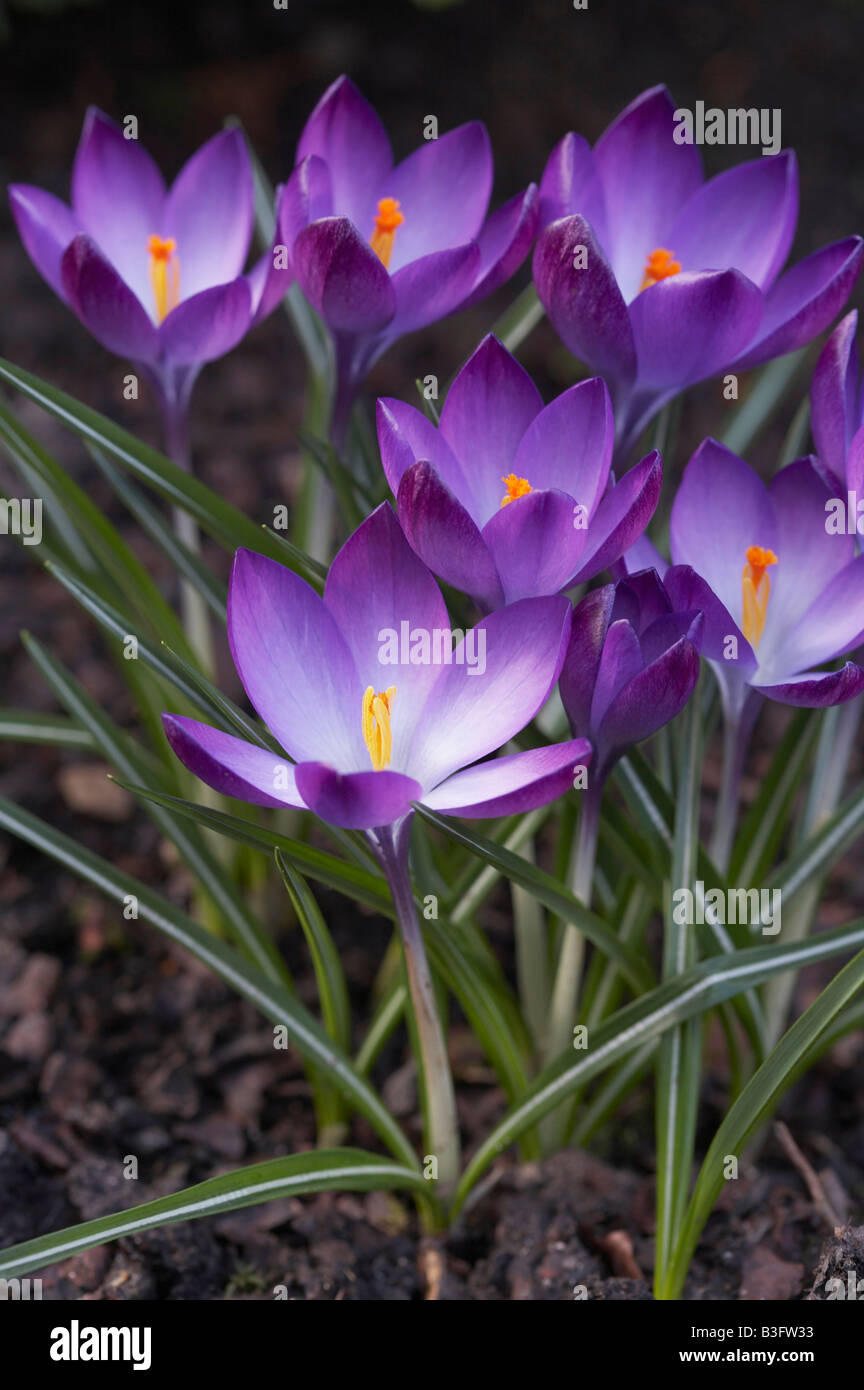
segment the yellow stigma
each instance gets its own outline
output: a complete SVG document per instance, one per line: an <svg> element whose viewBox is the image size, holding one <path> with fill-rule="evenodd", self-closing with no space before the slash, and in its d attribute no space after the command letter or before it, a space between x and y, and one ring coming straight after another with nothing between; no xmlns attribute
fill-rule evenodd
<svg viewBox="0 0 864 1390"><path fill-rule="evenodd" d="M372 762L373 770L378 771L388 768L391 758L392 744L391 716L396 687L389 687L384 693L376 693L371 685L364 693L362 707L362 722L363 736Z"/></svg>
<svg viewBox="0 0 864 1390"><path fill-rule="evenodd" d="M500 507L504 507L513 501L530 493L533 489L527 479L519 477L511 473L502 477L501 481L505 483L507 491L501 500Z"/></svg>
<svg viewBox="0 0 864 1390"><path fill-rule="evenodd" d="M394 244L396 229L406 220L400 210L400 201L387 197L378 201L375 228L370 240L371 247L385 267L389 266Z"/></svg>
<svg viewBox="0 0 864 1390"><path fill-rule="evenodd" d="M742 632L755 652L758 646L764 629L771 586L770 578L766 572L769 567L778 563L778 558L772 550L753 545L746 550L746 561L742 574Z"/></svg>
<svg viewBox="0 0 864 1390"><path fill-rule="evenodd" d="M640 292L666 278L673 276L681 271L681 263L673 258L673 253L664 248L657 248L647 257L643 281L640 287Z"/></svg>
<svg viewBox="0 0 864 1390"><path fill-rule="evenodd" d="M148 239L148 251L150 259L150 273L156 308L157 322L161 323L172 309L176 307L179 301L179 260L176 254L176 242L172 238L164 239L156 235L151 235Z"/></svg>

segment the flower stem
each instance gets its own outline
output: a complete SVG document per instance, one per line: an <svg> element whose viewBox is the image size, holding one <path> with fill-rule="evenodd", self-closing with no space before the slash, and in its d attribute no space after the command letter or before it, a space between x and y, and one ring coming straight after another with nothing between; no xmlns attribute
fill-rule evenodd
<svg viewBox="0 0 864 1390"><path fill-rule="evenodd" d="M564 1051L571 1039L579 992L584 950L584 936L573 923L566 923L554 982L546 1047L546 1060L551 1061ZM583 799L572 878L572 892L586 908L590 906L597 844L602 783L594 781L587 788Z"/></svg>
<svg viewBox="0 0 864 1390"><path fill-rule="evenodd" d="M725 875L730 860L737 820L741 775L747 750L759 707L759 697L750 692L737 714L727 709L724 718L724 737L722 782L715 811L710 848L711 858L719 871Z"/></svg>
<svg viewBox="0 0 864 1390"><path fill-rule="evenodd" d="M214 653L210 617L204 597L188 579L180 577L181 612L184 630L205 675L212 676L214 672ZM188 415L184 404L163 398L163 417L166 451L169 457L187 472L191 472L191 460L188 435ZM200 536L196 520L183 509L175 507L171 510L175 535L196 556L200 554Z"/></svg>
<svg viewBox="0 0 864 1390"><path fill-rule="evenodd" d="M383 827L374 832L373 841L390 887L400 932L409 990L424 1103L425 1139L428 1155L436 1157L438 1181L445 1190L458 1179L460 1168L460 1143L454 1089L447 1051L414 899L408 861L409 817L396 828Z"/></svg>

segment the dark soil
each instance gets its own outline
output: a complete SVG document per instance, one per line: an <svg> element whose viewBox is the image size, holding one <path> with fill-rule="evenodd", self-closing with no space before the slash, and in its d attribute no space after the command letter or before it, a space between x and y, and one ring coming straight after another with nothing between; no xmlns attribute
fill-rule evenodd
<svg viewBox="0 0 864 1390"><path fill-rule="evenodd" d="M305 113L332 77L348 69L383 112L401 155L413 146L424 112L436 111L444 127L479 115L491 126L500 198L538 177L549 147L571 126L592 136L641 88L666 79L683 102L779 106L803 167L802 254L864 223L864 186L848 174L859 163L864 97L858 74L864 19L845 3L783 4L604 5L566 16L566 0L532 4L473 0L441 16L417 11L407 1L296 3L285 13L218 0L178 7L131 0L39 18L13 10L0 61L0 158L5 178L37 182L63 195L85 104L139 113L146 141L169 170L232 111L242 116L274 179L285 176ZM270 1026L195 964L20 842L0 838L0 1247L166 1193L233 1167L312 1146L315 1137L308 1089L296 1057L273 1049ZM45 1298L217 1300L226 1298L393 1299L541 1300L650 1298L653 1124L650 1094L642 1093L587 1155L571 1153L528 1167L504 1157L441 1250L422 1244L409 1203L383 1193L290 1200L155 1232L87 1253L44 1274ZM800 1299L852 1265L864 1276L857 1236L839 1246L786 1150L770 1135L756 1162L727 1187L702 1241L685 1294L688 1299ZM278 313L235 352L204 372L195 399L196 468L211 486L262 522L297 491L303 382L300 358ZM144 816L91 759L13 744L0 749L0 792L182 903L189 880ZM0 226L0 351L156 442L159 434L150 403L122 401L124 364L103 354L32 271L7 219ZM22 625L36 633L121 724L133 713L93 624L11 539L0 540L0 656L4 704L50 710L53 701L18 643ZM861 1040L851 1038L794 1090L781 1111L839 1221L861 1221L864 1208L864 1077ZM445 380L509 301L513 288L451 323L413 337L379 366L368 392L411 396L413 378L433 369ZM362 1031L370 985L389 936L384 924L326 897ZM20 417L116 521L168 593L172 579L160 556L126 524L75 440L37 411L17 401ZM456 1027L453 1047L464 1137L475 1146L505 1105L467 1031ZM386 1052L378 1079L408 1132L420 1139L413 1076L401 1038ZM548 393L565 385L571 366L543 325L521 353ZM723 407L705 386L685 406L681 458L704 434L721 430ZM699 1152L715 1130L728 1089L721 1047L709 1054ZM859 871L848 861L820 912L825 925L850 918L863 897ZM281 940L304 998L314 1001L314 985L298 932ZM498 901L490 925L504 960L512 949L506 900ZM220 682L239 696L227 651L221 651ZM348 1139L374 1149L376 1139L358 1122ZM778 431L762 440L753 462L769 459ZM808 1003L820 976L802 981L798 1006ZM207 558L225 575L228 558L208 547ZM138 1158L137 1179L124 1177L127 1156ZM13 477L0 459L0 484Z"/></svg>

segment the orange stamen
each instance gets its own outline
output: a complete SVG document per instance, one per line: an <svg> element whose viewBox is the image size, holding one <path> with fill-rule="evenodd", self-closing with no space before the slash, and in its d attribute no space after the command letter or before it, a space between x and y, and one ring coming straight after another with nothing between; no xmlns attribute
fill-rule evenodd
<svg viewBox="0 0 864 1390"><path fill-rule="evenodd" d="M148 251L150 259L150 273L154 294L157 322L161 323L167 315L179 303L179 260L176 254L176 243L173 238L164 239L156 235L151 235L148 239Z"/></svg>
<svg viewBox="0 0 864 1390"><path fill-rule="evenodd" d="M673 253L664 248L657 248L647 256L644 277L640 288L640 292L666 278L673 276L681 271L681 263L673 258Z"/></svg>
<svg viewBox="0 0 864 1390"><path fill-rule="evenodd" d="M507 491L501 500L500 506L503 507L520 498L531 493L532 488L527 479L519 477L513 473L511 473L502 477L501 481L505 483Z"/></svg>
<svg viewBox="0 0 864 1390"><path fill-rule="evenodd" d="M390 763L392 748L391 717L396 688L391 686L384 692L376 693L373 686L369 686L364 693L362 705L362 726L363 736L375 771L386 769Z"/></svg>
<svg viewBox="0 0 864 1390"><path fill-rule="evenodd" d="M767 614L767 607L771 589L771 582L766 570L779 562L773 550L754 545L746 550L746 562L742 572L742 632L754 651L758 648L764 628Z"/></svg>
<svg viewBox="0 0 864 1390"><path fill-rule="evenodd" d="M375 229L370 239L371 247L386 268L390 261L394 244L396 229L406 220L401 212L399 200L388 197L379 200L375 220Z"/></svg>

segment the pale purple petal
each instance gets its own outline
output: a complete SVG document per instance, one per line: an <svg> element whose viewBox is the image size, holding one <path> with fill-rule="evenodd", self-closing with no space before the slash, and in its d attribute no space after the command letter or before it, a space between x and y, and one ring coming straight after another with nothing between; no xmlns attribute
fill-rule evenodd
<svg viewBox="0 0 864 1390"><path fill-rule="evenodd" d="M756 159L729 169L704 184L680 210L668 233L668 248L686 271L737 269L763 290L769 288L785 263L794 237L798 213L798 178L795 154L786 150L775 156Z"/></svg>
<svg viewBox="0 0 864 1390"><path fill-rule="evenodd" d="M373 687L376 692L395 685L396 691L392 722L392 763L397 769L406 765L407 753L426 700L441 668L418 662L422 647L411 645L411 633L446 633L449 653L450 620L441 593L432 575L410 546L389 503L382 503L344 543L331 565L325 587L324 600L351 651L362 688ZM389 660L395 653L400 659L394 663Z"/></svg>
<svg viewBox="0 0 864 1390"><path fill-rule="evenodd" d="M676 143L673 137L675 105L667 89L660 85L641 94L616 119L595 145L594 159L603 186L608 229L604 245L615 272L625 300L630 301L640 288L647 256L656 248L667 246L669 229L681 207L697 191L703 180L701 160L697 146Z"/></svg>
<svg viewBox="0 0 864 1390"><path fill-rule="evenodd" d="M440 430L465 471L470 473L473 496L476 500L475 520L481 525L498 510L505 489L500 479L510 472L522 437L543 406L540 394L527 372L492 334L486 336L456 377L447 395L440 417Z"/></svg>
<svg viewBox="0 0 864 1390"><path fill-rule="evenodd" d="M701 444L687 465L672 508L670 523L670 543L673 562L692 566L704 579L734 619L740 624L742 604L741 578L748 546L756 545L777 551L777 525L767 489L753 470L740 458L715 440L708 439Z"/></svg>
<svg viewBox="0 0 864 1390"><path fill-rule="evenodd" d="M148 241L151 235L164 235L165 185L158 168L141 144L136 139L126 139L120 128L98 109L92 107L88 110L75 159L72 176L72 207L83 228L93 239L143 305L149 309L152 303Z"/></svg>
<svg viewBox="0 0 864 1390"><path fill-rule="evenodd" d="M453 814L468 818L486 818L522 813L547 804L572 789L577 769L588 767L592 754L591 744L586 739L576 739L497 758L459 772L422 797L423 804L442 814Z"/></svg>
<svg viewBox="0 0 864 1390"><path fill-rule="evenodd" d="M11 185L9 189L10 207L24 246L38 271L59 296L65 300L66 296L62 281L61 264L63 253L81 229L79 220L68 206L56 197L36 187L25 185Z"/></svg>
<svg viewBox="0 0 864 1390"><path fill-rule="evenodd" d="M387 172L377 186L376 199L391 197L398 201L405 220L396 231L389 268L393 274L414 260L476 239L483 223L491 193L493 170L491 144L485 127L480 121L473 121L448 132L434 140L426 141L395 168ZM371 237L375 224L358 227L361 233Z"/></svg>
<svg viewBox="0 0 864 1390"><path fill-rule="evenodd" d="M293 247L294 271L307 298L334 331L345 333L370 333L382 329L394 316L396 305L396 294L388 272L369 244L361 238L349 220L343 217L328 217L314 222L300 232Z"/></svg>
<svg viewBox="0 0 864 1390"><path fill-rule="evenodd" d="M639 385L657 390L680 388L716 374L736 358L757 333L766 302L757 286L736 270L714 272L690 273L683 271L645 289L630 306L630 315L639 363Z"/></svg>
<svg viewBox="0 0 864 1390"><path fill-rule="evenodd" d="M812 672L796 676L774 685L754 685L760 694L785 704L815 708L837 705L857 696L864 690L864 669L849 661L840 671L825 673Z"/></svg>
<svg viewBox="0 0 864 1390"><path fill-rule="evenodd" d="M424 461L418 461L405 472L399 485L397 500L399 519L410 544L426 565L449 584L473 597L482 610L490 611L504 602L504 594L496 567L483 537L469 513L439 476L434 466Z"/></svg>
<svg viewBox="0 0 864 1390"><path fill-rule="evenodd" d="M277 211L277 234L279 239L287 248L290 255L297 236L309 223L333 215L334 211L332 188L327 164L319 156L311 155L301 161L294 169L283 191Z"/></svg>
<svg viewBox="0 0 864 1390"><path fill-rule="evenodd" d="M343 774L322 763L304 762L296 767L297 784L306 805L324 821L344 828L366 830L391 824L409 813L412 801L417 801L423 793L419 783L402 773L385 769L380 771L361 771Z"/></svg>
<svg viewBox="0 0 864 1390"><path fill-rule="evenodd" d="M558 335L575 356L606 377L620 390L632 384L636 370L636 351L628 311L612 269L604 255L589 223L579 215L553 222L539 237L533 256L533 275L538 295Z"/></svg>
<svg viewBox="0 0 864 1390"><path fill-rule="evenodd" d="M864 556L858 556L839 571L821 591L814 584L812 601L795 626L786 633L784 639L777 641L773 663L762 659L761 644L759 682L772 682L821 664L855 648L864 640Z"/></svg>
<svg viewBox="0 0 864 1390"><path fill-rule="evenodd" d="M161 350L167 362L184 365L214 360L231 350L242 338L250 326L251 314L251 290L245 278L241 277L231 283L204 290L188 299L184 299L166 316L158 331Z"/></svg>
<svg viewBox="0 0 864 1390"><path fill-rule="evenodd" d="M513 464L513 471L517 476L527 478L534 489L555 489L568 494L584 508L587 517L591 517L606 488L614 444L614 421L608 389L600 377L578 383L559 395L534 418L520 442Z"/></svg>
<svg viewBox="0 0 864 1390"><path fill-rule="evenodd" d="M158 335L151 319L129 286L90 238L82 234L76 237L64 253L61 265L62 281L66 298L93 336L110 351L140 362L151 363L158 355Z"/></svg>
<svg viewBox="0 0 864 1390"><path fill-rule="evenodd" d="M467 308L491 294L512 276L526 258L536 235L538 223L538 198L536 186L532 184L521 194L515 195L487 219L476 239L480 254L480 261L476 280L470 294L460 307Z"/></svg>
<svg viewBox="0 0 864 1390"><path fill-rule="evenodd" d="M591 148L584 138L571 132L564 136L552 152L543 173L540 188L540 225L543 229L551 222L577 213L590 223L600 244L605 244L608 235L603 191Z"/></svg>
<svg viewBox="0 0 864 1390"><path fill-rule="evenodd" d="M364 686L356 670L352 655L333 615L322 600L302 579L275 561L241 548L235 556L228 596L228 633L233 659L251 703L295 761L317 761L324 757L343 770L360 770L368 767L369 756L362 738L362 702Z"/></svg>
<svg viewBox="0 0 864 1390"><path fill-rule="evenodd" d="M208 140L185 164L169 192L165 212L165 234L176 241L180 270L180 287L184 299L210 287L232 281L243 271L253 231L253 192L251 168L244 138L238 130L225 130Z"/></svg>
<svg viewBox="0 0 864 1390"><path fill-rule="evenodd" d="M680 564L667 568L663 581L673 607L682 612L697 610L702 614L701 649L703 655L725 667L734 668L745 675L756 669L757 661L755 654L741 632L737 622L717 597L704 578L689 565ZM737 604L740 612L740 592ZM728 639L734 637L734 646Z"/></svg>
<svg viewBox="0 0 864 1390"><path fill-rule="evenodd" d="M860 273L864 243L860 237L853 236L817 251L781 276L766 296L765 313L756 337L734 365L741 369L747 369L800 347L822 332L845 304Z"/></svg>
<svg viewBox="0 0 864 1390"><path fill-rule="evenodd" d="M333 200L333 211L351 219L362 235L368 236L372 233L378 186L392 166L392 152L389 138L375 110L346 76L341 76L328 88L309 117L298 144L296 164L309 155L318 155L329 167Z"/></svg>
<svg viewBox="0 0 864 1390"><path fill-rule="evenodd" d="M522 600L492 613L466 635L463 664L453 664L442 672L430 698L425 719L418 728L408 769L427 788L434 787L451 773L501 748L536 715L555 686L564 657L570 628L571 608L566 599L561 596ZM473 660L482 654L483 663Z"/></svg>
<svg viewBox="0 0 864 1390"><path fill-rule="evenodd" d="M276 807L301 807L305 804L296 786L294 768L283 756L252 744L192 719L172 714L163 714L162 722L170 746L182 763L198 778L222 794L257 805Z"/></svg>
<svg viewBox="0 0 864 1390"><path fill-rule="evenodd" d="M384 473L395 497L403 474L419 460L424 460L431 464L447 487L457 494L467 507L472 510L472 493L468 478L440 430L419 409L393 398L379 398L376 407L377 435Z"/></svg>
<svg viewBox="0 0 864 1390"><path fill-rule="evenodd" d="M436 252L412 262L396 271L392 278L392 285L396 300L395 314L384 335L388 339L418 330L462 307L476 281L480 264L480 251L476 241L452 248Z"/></svg>

